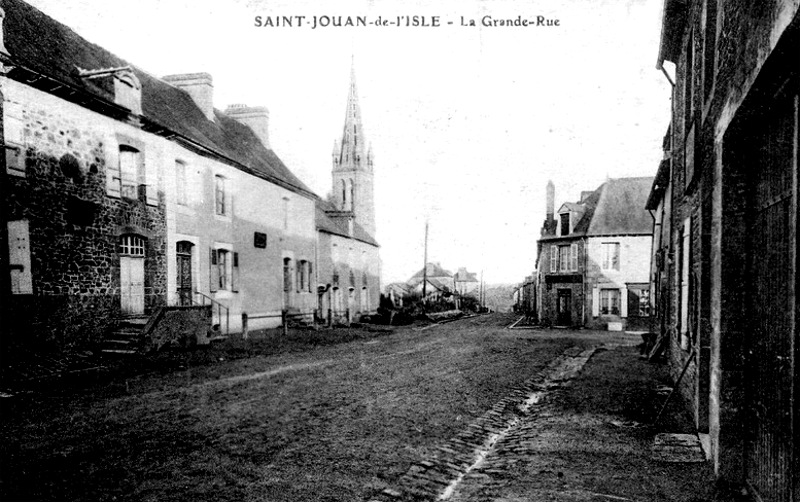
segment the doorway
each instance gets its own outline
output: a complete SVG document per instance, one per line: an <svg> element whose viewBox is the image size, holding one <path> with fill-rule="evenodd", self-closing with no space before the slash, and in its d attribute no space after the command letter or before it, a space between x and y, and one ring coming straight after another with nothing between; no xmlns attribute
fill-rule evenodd
<svg viewBox="0 0 800 503"><path fill-rule="evenodd" d="M184 306L188 306L192 304L193 290L192 261L192 251L193 243L186 241L179 241L176 246L177 266L177 288L179 305Z"/></svg>
<svg viewBox="0 0 800 503"><path fill-rule="evenodd" d="M571 307L572 303L571 296L572 298L572 293L570 289L557 289L557 303L556 324L562 326L570 326L572 323Z"/></svg>
<svg viewBox="0 0 800 503"><path fill-rule="evenodd" d="M120 291L121 311L128 315L139 315L145 312L144 284L144 268L145 242L144 238L134 235L123 235L120 239Z"/></svg>

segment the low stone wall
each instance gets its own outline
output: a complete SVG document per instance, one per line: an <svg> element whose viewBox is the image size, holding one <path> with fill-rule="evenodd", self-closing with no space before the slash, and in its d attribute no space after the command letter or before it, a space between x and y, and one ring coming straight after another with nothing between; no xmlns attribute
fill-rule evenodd
<svg viewBox="0 0 800 503"><path fill-rule="evenodd" d="M153 325L148 335L155 350L166 346L183 348L207 344L209 340L208 333L212 325L212 311L211 306L168 306L161 309L157 319L153 320Z"/></svg>

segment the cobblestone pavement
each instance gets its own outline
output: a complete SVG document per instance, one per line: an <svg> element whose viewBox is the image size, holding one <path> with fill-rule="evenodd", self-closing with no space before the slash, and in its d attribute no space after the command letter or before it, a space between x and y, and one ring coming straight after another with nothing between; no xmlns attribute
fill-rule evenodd
<svg viewBox="0 0 800 503"><path fill-rule="evenodd" d="M409 470L381 495L386 500L463 501L509 500L514 501L699 501L715 498L710 464L668 464L652 459L650 449L655 431L692 431L679 404L672 408L668 420L659 426L652 424L652 409L659 400L656 389L664 387L653 377L661 375L658 367L638 359L635 336L587 334L581 339L593 341L588 347L570 347L545 368L501 399L487 412L454 437L438 446L436 455L413 464ZM557 331L536 334L546 337L560 337Z"/></svg>
<svg viewBox="0 0 800 503"><path fill-rule="evenodd" d="M415 463L400 480L396 488L389 488L384 491L384 496L394 499L409 500L446 500L454 497L458 501L460 486L477 482L483 486L493 485L492 476L502 470L506 456L501 456L509 451L514 454L524 452L524 438L532 423L524 421L546 400L549 393L571 380L583 367L596 350L596 346L583 350L577 347L571 347L553 361L544 369L515 389L459 434L438 447L438 454L432 458ZM493 459L498 458L502 461L496 467ZM522 450L513 444L520 443Z"/></svg>

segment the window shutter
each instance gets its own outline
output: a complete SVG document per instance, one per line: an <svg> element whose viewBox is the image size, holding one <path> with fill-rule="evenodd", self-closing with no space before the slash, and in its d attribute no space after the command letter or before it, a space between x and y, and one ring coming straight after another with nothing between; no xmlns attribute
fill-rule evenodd
<svg viewBox="0 0 800 503"><path fill-rule="evenodd" d="M627 287L623 287L620 292L620 317L624 318L628 317L628 291Z"/></svg>
<svg viewBox="0 0 800 503"><path fill-rule="evenodd" d="M299 260L295 261L295 288L297 293L301 292L300 291L301 275L301 270L302 266L301 262Z"/></svg>
<svg viewBox="0 0 800 503"><path fill-rule="evenodd" d="M231 279L231 289L234 293L239 291L239 257L238 252L233 252L233 259Z"/></svg>
<svg viewBox="0 0 800 503"><path fill-rule="evenodd" d="M613 246L613 253L614 251L613 260L613 270L620 270L620 244L616 242Z"/></svg>
<svg viewBox="0 0 800 503"><path fill-rule="evenodd" d="M210 248L209 273L209 292L217 292L219 285L219 273L217 265L217 250Z"/></svg>
<svg viewBox="0 0 800 503"><path fill-rule="evenodd" d="M313 268L312 263L310 260L308 263L308 290L309 292L313 292L313 287L312 285L317 282L316 281L312 281L313 275Z"/></svg>
<svg viewBox="0 0 800 503"><path fill-rule="evenodd" d="M600 293L599 289L596 285L592 291L592 316L595 317L599 316Z"/></svg>
<svg viewBox="0 0 800 503"><path fill-rule="evenodd" d="M30 252L29 225L28 220L7 221L9 253L9 261L11 281L12 294L33 294Z"/></svg>
<svg viewBox="0 0 800 503"><path fill-rule="evenodd" d="M573 243L570 247L570 267L571 271L578 271L578 243Z"/></svg>
<svg viewBox="0 0 800 503"><path fill-rule="evenodd" d="M557 265L558 259L558 249L557 245L551 245L550 254L550 272L556 272L558 264Z"/></svg>
<svg viewBox="0 0 800 503"><path fill-rule="evenodd" d="M6 165L8 174L23 177L25 176L25 145L24 124L22 118L22 111L20 106L6 101L4 111L4 131L6 147L5 153L6 157Z"/></svg>
<svg viewBox="0 0 800 503"><path fill-rule="evenodd" d="M139 157L140 169L144 176L144 180L143 182L146 186L145 192L146 194L146 201L147 205L158 206L158 182L157 163L153 162L146 162L144 152L140 152Z"/></svg>
<svg viewBox="0 0 800 503"><path fill-rule="evenodd" d="M119 163L120 161L119 150L117 150L113 156L109 155L107 150L105 169L106 171L106 189L107 195L115 197L120 197L121 183L120 167Z"/></svg>

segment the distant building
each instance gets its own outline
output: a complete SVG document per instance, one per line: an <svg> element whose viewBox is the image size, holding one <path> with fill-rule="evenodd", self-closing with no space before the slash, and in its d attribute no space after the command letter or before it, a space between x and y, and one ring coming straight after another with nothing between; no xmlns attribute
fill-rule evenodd
<svg viewBox="0 0 800 503"><path fill-rule="evenodd" d="M647 329L649 322L649 291L648 268L652 230L652 219L644 208L652 178L621 178L608 180L595 191L582 193L580 201L563 203L556 212L554 208L554 185L549 181L547 189L547 214L538 243L538 294L536 299L540 321L554 326L582 326L587 328L617 330Z"/></svg>
<svg viewBox="0 0 800 503"><path fill-rule="evenodd" d="M462 295L477 295L480 285L480 281L475 273L468 272L465 267L460 267L453 277L454 279L455 291Z"/></svg>
<svg viewBox="0 0 800 503"><path fill-rule="evenodd" d="M798 295L798 179L800 124L800 3L796 0L777 0L765 2L704 0L700 1L665 0L658 68L671 76L675 64L671 125L647 206L655 217L652 276L658 330L665 342L673 379L685 399L719 480L748 488L753 500L790 501L800 499L800 432L798 363L800 299Z"/></svg>

